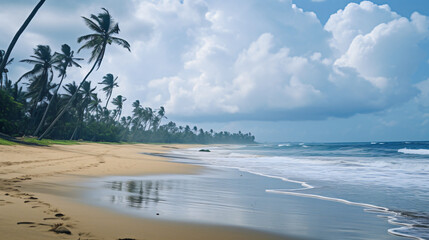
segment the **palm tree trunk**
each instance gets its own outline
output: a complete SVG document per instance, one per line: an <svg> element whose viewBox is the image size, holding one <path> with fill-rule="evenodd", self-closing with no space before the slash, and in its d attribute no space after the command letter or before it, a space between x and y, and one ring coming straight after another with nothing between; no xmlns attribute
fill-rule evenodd
<svg viewBox="0 0 429 240"><path fill-rule="evenodd" d="M82 86L89 76L93 71L97 65L101 57L101 54L97 57L97 59L94 63L94 64L90 70L84 78L80 84L78 88L69 101L61 111L50 125L45 131L38 139L39 140L43 139L44 136L53 128L56 123L68 109L71 105L71 104L74 100L76 98L77 94ZM105 48L105 45L102 47ZM100 52L102 53L103 51Z"/></svg>
<svg viewBox="0 0 429 240"><path fill-rule="evenodd" d="M112 94L113 93L110 93L108 98L106 104L105 108L107 109L107 106Z"/></svg>
<svg viewBox="0 0 429 240"><path fill-rule="evenodd" d="M27 18L23 24L15 35L8 47L3 59L3 62L0 63L0 70L1 74L3 72L9 57L14 47L20 36L33 18L41 6L44 4L45 0L40 0L39 2Z"/></svg>
<svg viewBox="0 0 429 240"><path fill-rule="evenodd" d="M77 131L79 124L77 124L70 139L70 140L74 140L73 139Z"/></svg>
<svg viewBox="0 0 429 240"><path fill-rule="evenodd" d="M28 126L28 131L32 131L31 130L36 124L37 116L35 115L38 115L36 109L37 111L37 106L39 102L43 99L42 96L44 88L42 87L39 92L32 108L31 117L31 118L34 118ZM46 71L42 72L45 73L45 72ZM43 73L42 76L44 75Z"/></svg>
<svg viewBox="0 0 429 240"><path fill-rule="evenodd" d="M119 111L118 122L120 119L122 110Z"/></svg>
<svg viewBox="0 0 429 240"><path fill-rule="evenodd" d="M8 76L6 72L4 75L4 86L5 84L4 88L6 89L8 80Z"/></svg>
<svg viewBox="0 0 429 240"><path fill-rule="evenodd" d="M49 109L52 102L55 98L56 97L62 83L65 77L65 75L63 75L59 84L54 94L50 100L47 107L39 124L37 128L33 134L33 136L37 136L37 134L44 123L45 119Z"/></svg>

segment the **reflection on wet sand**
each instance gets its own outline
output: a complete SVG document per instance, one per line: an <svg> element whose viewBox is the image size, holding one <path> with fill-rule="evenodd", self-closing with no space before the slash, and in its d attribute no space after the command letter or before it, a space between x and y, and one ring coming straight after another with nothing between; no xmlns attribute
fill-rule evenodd
<svg viewBox="0 0 429 240"><path fill-rule="evenodd" d="M197 175L166 175L123 177L114 177L99 180L99 187L92 188L91 193L87 195L91 202L113 208L120 211L137 216L172 221L183 221L193 223L216 224L249 228L280 234L296 236L311 239L316 235L320 239L344 239L344 232L347 232L348 239L368 239L399 240L399 237L387 234L386 230L390 227L388 222L383 219L375 217L373 213L363 212L361 207L347 205L316 199L266 193L266 189L296 189L300 184L292 183L234 170L213 170Z"/></svg>
<svg viewBox="0 0 429 240"><path fill-rule="evenodd" d="M105 187L115 191L132 193L125 195L125 200L123 195L111 194L111 203L116 203L125 201L129 207L140 208L147 208L152 207L162 201L166 201L166 199L160 199L160 191L168 191L174 189L174 185L178 185L178 181L164 180L134 180L130 181L115 181L107 182Z"/></svg>

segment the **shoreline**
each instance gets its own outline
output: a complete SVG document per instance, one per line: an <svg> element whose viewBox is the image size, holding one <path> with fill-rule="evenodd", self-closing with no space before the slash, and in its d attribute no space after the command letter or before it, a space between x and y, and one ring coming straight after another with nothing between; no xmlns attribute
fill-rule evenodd
<svg viewBox="0 0 429 240"><path fill-rule="evenodd" d="M161 145L143 144L121 145L91 144L74 145L56 145L48 147L40 147L16 145L12 146L0 146L0 207L2 214L0 218L0 235L8 239L119 239L123 238L136 239L285 239L285 237L241 228L172 222L153 219L144 219L122 214L102 208L87 205L79 202L79 198L75 193L77 187L70 182L84 181L89 178L120 175L125 176L167 174L195 174L202 168L201 166L172 162L165 158L141 153L164 153L175 148L199 147L196 145ZM54 233L51 229L61 225L71 231L71 235Z"/></svg>

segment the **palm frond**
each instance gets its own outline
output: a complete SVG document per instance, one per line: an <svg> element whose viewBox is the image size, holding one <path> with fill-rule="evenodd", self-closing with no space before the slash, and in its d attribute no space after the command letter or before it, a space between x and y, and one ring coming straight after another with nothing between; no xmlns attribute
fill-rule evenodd
<svg viewBox="0 0 429 240"><path fill-rule="evenodd" d="M115 43L121 46L122 46L128 50L131 51L130 48L130 44L125 40L120 38L114 37L109 38Z"/></svg>
<svg viewBox="0 0 429 240"><path fill-rule="evenodd" d="M97 46L93 48L90 59L89 58L88 62L92 62L95 58L97 62L98 62L99 57L100 59L101 50L99 45L97 45Z"/></svg>
<svg viewBox="0 0 429 240"><path fill-rule="evenodd" d="M44 63L44 62L31 59L24 59L20 61L20 62L32 64L39 65L43 65Z"/></svg>
<svg viewBox="0 0 429 240"><path fill-rule="evenodd" d="M118 23L116 23L116 25L115 23L111 29L109 29L108 34L118 34L120 30Z"/></svg>
<svg viewBox="0 0 429 240"><path fill-rule="evenodd" d="M73 66L81 68L81 64L80 66L77 62L74 61L71 61L71 65L73 65ZM78 61L85 60L83 58L75 58L73 59Z"/></svg>
<svg viewBox="0 0 429 240"><path fill-rule="evenodd" d="M91 13L90 18L91 18L97 22L98 23L98 27L100 27L102 24L100 20L96 15L92 14ZM102 30L101 27L100 29Z"/></svg>
<svg viewBox="0 0 429 240"><path fill-rule="evenodd" d="M10 64L14 61L14 58L11 58L6 64L6 66Z"/></svg>
<svg viewBox="0 0 429 240"><path fill-rule="evenodd" d="M17 81L18 82L20 82L22 79L27 78L31 78L41 73L42 70L43 72L43 67L40 65L35 65L33 69L32 70L28 72L23 74Z"/></svg>
<svg viewBox="0 0 429 240"><path fill-rule="evenodd" d="M101 42L102 41L102 37L98 34L89 34L82 36L77 39L78 43L81 43L83 41L93 40L97 40Z"/></svg>
<svg viewBox="0 0 429 240"><path fill-rule="evenodd" d="M98 25L92 21L92 20L82 16L82 18L83 18L86 25L91 29L96 32L101 33L104 31L98 26L100 25ZM97 20L96 18L95 20ZM92 16L91 17L92 19Z"/></svg>
<svg viewBox="0 0 429 240"><path fill-rule="evenodd" d="M102 9L104 12L105 13L100 13L99 12L98 17L100 20L100 26L106 34L107 33L108 33L111 28L111 25L114 21L109 12L106 8L102 8Z"/></svg>
<svg viewBox="0 0 429 240"><path fill-rule="evenodd" d="M69 45L65 44L64 43L61 47L61 49L62 53L66 56L72 56L73 54Z"/></svg>
<svg viewBox="0 0 429 240"><path fill-rule="evenodd" d="M95 47L96 49L99 46L98 41L95 39L88 41L83 45L79 48L78 53L83 49L90 49Z"/></svg>

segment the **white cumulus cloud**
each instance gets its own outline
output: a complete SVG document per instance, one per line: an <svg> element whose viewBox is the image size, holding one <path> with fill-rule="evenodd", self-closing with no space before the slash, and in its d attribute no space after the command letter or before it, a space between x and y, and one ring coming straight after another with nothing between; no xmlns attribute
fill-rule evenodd
<svg viewBox="0 0 429 240"><path fill-rule="evenodd" d="M329 117L340 117L382 110L411 99L419 92L410 81L424 56L419 44L427 38L428 22L426 17L416 13L409 19L400 16L391 10L388 5L377 5L367 1L358 4L352 3L331 16L326 25L322 26L314 13L304 11L289 1L280 1L272 0L262 4L258 1L236 1L226 4L210 1L206 2L205 18L194 22L191 34L186 42L195 44L179 49L182 57L181 68L176 74L150 80L146 102L152 105L163 105L174 115L189 118L203 118L209 116L222 116L221 119L319 119Z"/></svg>

